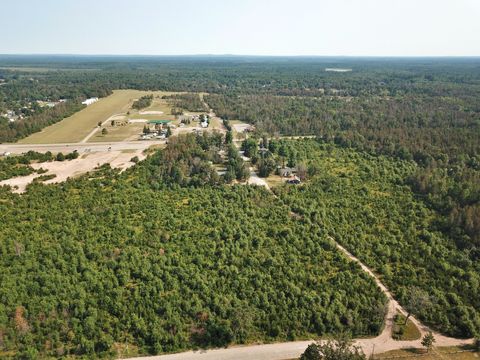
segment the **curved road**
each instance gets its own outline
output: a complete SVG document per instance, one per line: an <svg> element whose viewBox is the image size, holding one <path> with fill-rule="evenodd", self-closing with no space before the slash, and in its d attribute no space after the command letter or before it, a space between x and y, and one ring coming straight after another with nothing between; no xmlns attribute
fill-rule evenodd
<svg viewBox="0 0 480 360"><path fill-rule="evenodd" d="M229 347L231 348L191 351L181 353L155 356L137 357L136 360L187 360L191 359L206 360L282 360L298 358L313 340L301 341L267 344ZM385 325L381 334L374 338L358 339L354 342L362 348L366 355L370 356L372 352L379 353L409 347L421 347L421 340L409 341L396 341L391 338L393 323L393 318L397 311L406 315L406 311L393 297L391 293L374 272L334 240L330 238L336 245L339 250L345 254L349 259L358 263L362 270L374 278L375 282L388 299L388 309L385 319ZM41 152L71 152L76 149L79 153L88 152L118 150L143 150L153 145L164 144L165 140L158 141L132 141L128 142L96 143L40 144L0 144L0 154L6 152L18 154L31 150ZM434 331L437 346L452 346L463 345L472 343L474 339L457 339L444 336ZM259 178L251 167L251 177L249 183L264 186L269 189L268 185L264 180ZM411 315L410 320L415 324L423 335L431 330ZM83 140L85 141L95 133L96 129ZM210 116L215 117L214 113L210 109Z"/></svg>
<svg viewBox="0 0 480 360"><path fill-rule="evenodd" d="M137 360L188 360L192 359L205 360L283 360L299 358L306 348L313 340L299 341L258 345L240 346L218 349L190 351L181 353L164 355L140 357L133 358ZM381 334L375 338L359 339L355 340L356 345L360 346L368 357L374 352L378 353L405 348L422 348L421 340L407 341L397 341L392 339L393 318L397 310L406 315L406 311L403 308L393 297L389 290L373 272L357 258L336 242L331 237L330 239L336 243L337 248L353 261L358 263L364 272L372 276L382 292L384 292L388 299L388 308L385 320L385 325ZM471 344L474 339L459 339L447 337L433 331L436 341L435 346L455 346ZM418 321L414 316L410 316L411 321L418 327L422 335L431 330Z"/></svg>
<svg viewBox="0 0 480 360"><path fill-rule="evenodd" d="M306 348L313 340L299 341L279 343L243 346L236 346L228 348L206 350L190 351L181 353L164 355L140 357L134 358L138 360L187 360L191 359L206 360L283 360L299 358ZM355 340L355 344L361 347L365 354L369 357L374 353L380 353L405 348L422 348L421 339L410 341L399 341L393 340L391 336L394 322L393 318L398 311L407 316L407 311L394 299L391 293L375 273L347 250L330 237L340 251L352 261L358 263L362 270L374 279L377 285L380 289L388 298L388 309L385 318L384 328L382 332L379 336L373 338L359 339ZM457 339L444 336L436 332L432 331L436 340L435 346L459 346L473 343L473 339ZM431 330L412 315L410 319L420 330L422 337L426 333Z"/></svg>

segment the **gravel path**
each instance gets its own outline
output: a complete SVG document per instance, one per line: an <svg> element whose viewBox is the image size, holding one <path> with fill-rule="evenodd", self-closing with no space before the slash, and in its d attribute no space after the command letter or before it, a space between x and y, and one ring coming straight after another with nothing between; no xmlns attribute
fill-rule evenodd
<svg viewBox="0 0 480 360"><path fill-rule="evenodd" d="M306 348L314 339L311 340L246 346L236 346L228 348L207 350L191 351L181 353L165 355L141 357L135 358L138 360L188 360L192 359L205 360L283 360L299 358ZM385 319L384 329L382 330L381 334L374 338L356 339L355 344L361 347L365 354L369 357L374 353L381 353L393 350L408 348L422 348L421 339L410 341L399 341L393 340L391 336L394 323L394 317L397 311L407 315L405 310L393 297L391 293L375 273L347 250L330 237L340 251L351 260L359 264L363 271L373 278L380 289L388 298L388 307ZM432 330L436 340L435 346L457 346L471 344L474 339L458 339L444 336ZM255 173L251 168L251 174L249 184L263 185L269 189L268 184ZM417 327L423 336L426 333L431 330L412 315L410 319Z"/></svg>

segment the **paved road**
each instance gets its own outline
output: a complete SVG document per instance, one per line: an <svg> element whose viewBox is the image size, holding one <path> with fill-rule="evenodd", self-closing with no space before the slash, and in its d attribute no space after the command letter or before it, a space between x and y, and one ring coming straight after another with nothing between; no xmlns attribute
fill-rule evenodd
<svg viewBox="0 0 480 360"><path fill-rule="evenodd" d="M143 150L153 145L165 144L165 140L154 140L150 141L141 141L119 142L72 143L54 144L0 144L0 154L8 152L14 154L19 154L27 152L31 150L39 152L45 152L49 151L54 152L61 152L68 153L76 150L80 153L105 151L112 150Z"/></svg>
<svg viewBox="0 0 480 360"><path fill-rule="evenodd" d="M191 359L208 360L282 360L298 358L311 341L302 341L257 345L185 352L176 354L142 357L135 358L141 360L187 360ZM389 300L384 329L380 335L374 338L356 340L356 344L362 347L363 351L369 356L375 348L375 353L410 347L421 347L420 340L410 341L396 341L391 338L391 332L393 325L393 316L399 311L406 314L405 310L393 297L389 290L371 270L339 244L335 242L337 248L353 261L357 262L366 273L373 277L379 287L386 295ZM153 145L164 144L165 140L157 141L144 141L101 143L40 144L0 144L0 154L6 152L19 154L32 150L40 152L70 152L76 150L81 153L114 150L143 150ZM436 340L436 346L454 346L472 343L473 339L460 339L450 338L434 332ZM423 334L431 330L412 316L410 318ZM259 183L259 179L253 171L253 182L266 187L266 183Z"/></svg>

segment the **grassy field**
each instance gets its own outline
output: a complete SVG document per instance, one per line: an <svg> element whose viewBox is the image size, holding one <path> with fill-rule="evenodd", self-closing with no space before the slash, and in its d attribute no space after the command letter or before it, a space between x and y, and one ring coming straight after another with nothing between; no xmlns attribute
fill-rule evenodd
<svg viewBox="0 0 480 360"><path fill-rule="evenodd" d="M133 141L138 139L143 130L145 123L133 123L123 126L112 126L109 124L103 127L107 128L108 133L104 135L98 130L87 142L113 142L128 141L132 140Z"/></svg>
<svg viewBox="0 0 480 360"><path fill-rule="evenodd" d="M395 322L392 337L397 340L415 340L420 339L421 335L420 331L418 329L412 321L409 319L405 325L405 316L398 313L395 319Z"/></svg>
<svg viewBox="0 0 480 360"><path fill-rule="evenodd" d="M147 120L155 119L159 119L174 120L175 116L171 114L171 107L166 100L160 97L167 94L167 93L163 92L162 93L154 92L155 96L151 105L147 108L143 109L139 111L131 111L131 114L129 116L130 119L149 119ZM141 114L145 112L150 112L153 111L160 111L164 114ZM168 93L168 94L172 94L173 93Z"/></svg>
<svg viewBox="0 0 480 360"><path fill-rule="evenodd" d="M103 122L113 115L118 114L125 113L129 111L134 100L144 95L153 94L159 97L170 93L163 92L152 92L132 90L115 90L113 94L89 106L75 114L28 137L19 141L19 143L30 144L57 143L80 142L97 126L98 122ZM118 141L124 139L119 138L111 141ZM114 133L111 137L115 138ZM105 142L109 139L103 139Z"/></svg>
<svg viewBox="0 0 480 360"><path fill-rule="evenodd" d="M165 120L172 120L174 124L178 125L174 115L171 114L171 107L166 100L162 99L162 95L172 94L165 92L145 92L145 94L154 94L154 98L152 104L147 108L138 111L130 108L132 103L129 103L129 108L123 112L125 120L134 119L156 120L160 119ZM101 131L97 131L87 142L115 142L129 140L136 140L142 132L145 123L130 123L124 126L112 126L109 122L103 126L107 129L108 133L104 135L101 134ZM153 112L155 111L162 112L162 114L145 114L145 112Z"/></svg>
<svg viewBox="0 0 480 360"><path fill-rule="evenodd" d="M390 351L385 353L375 355L374 359L404 359L439 360L476 360L480 359L480 353L476 352L468 351L468 348L452 347L444 347L440 348L435 348L426 354L424 349L410 349Z"/></svg>

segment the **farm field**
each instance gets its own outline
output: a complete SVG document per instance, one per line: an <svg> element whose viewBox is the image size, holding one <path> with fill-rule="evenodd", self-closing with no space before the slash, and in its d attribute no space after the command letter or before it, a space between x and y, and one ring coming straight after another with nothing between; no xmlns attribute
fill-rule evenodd
<svg viewBox="0 0 480 360"><path fill-rule="evenodd" d="M80 142L97 126L98 122L104 122L112 116L116 114L125 113L129 111L134 100L142 96L154 93L154 96L162 96L168 94L167 92L158 92L131 90L115 90L112 95L102 99L69 117L57 123L46 128L40 132L32 134L26 138L19 141L19 143L26 144L68 143ZM106 137L99 141L109 141Z"/></svg>

